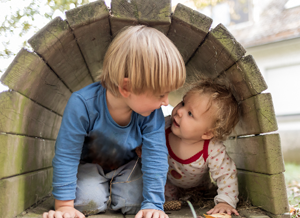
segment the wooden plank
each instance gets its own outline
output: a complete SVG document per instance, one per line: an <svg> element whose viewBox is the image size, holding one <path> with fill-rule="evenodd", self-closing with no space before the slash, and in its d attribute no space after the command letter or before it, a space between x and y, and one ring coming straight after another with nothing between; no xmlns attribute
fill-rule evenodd
<svg viewBox="0 0 300 218"><path fill-rule="evenodd" d="M273 214L267 211L266 212L266 213L269 217L274 218L290 218L291 216L289 212L288 212L281 214Z"/></svg>
<svg viewBox="0 0 300 218"><path fill-rule="evenodd" d="M240 119L233 132L231 135L233 136L240 135L246 135L257 134L275 131L278 129L277 123L273 106L271 94L269 93L264 93L252 97L245 100L240 103L240 107L241 113Z"/></svg>
<svg viewBox="0 0 300 218"><path fill-rule="evenodd" d="M214 78L218 76L222 72L226 70L230 67L244 55L246 51L245 50L240 43L238 43L231 33L221 24L217 26L209 32L207 37L202 45L201 45L187 64L187 82L191 82L198 79L205 78Z"/></svg>
<svg viewBox="0 0 300 218"><path fill-rule="evenodd" d="M138 22L139 14L138 16L137 6L133 5L131 1L121 0L112 0L111 3L111 11L110 22L112 35L115 36L118 32L120 30L124 27L127 26L131 26L136 25L140 22Z"/></svg>
<svg viewBox="0 0 300 218"><path fill-rule="evenodd" d="M52 182L52 168L30 173L4 179L0 180L0 218L9 217L14 217L29 207L34 204L40 199L49 194L52 188L51 186Z"/></svg>
<svg viewBox="0 0 300 218"><path fill-rule="evenodd" d="M28 42L36 52L41 56L72 91L76 91L80 89L93 82L92 78L89 72L82 55L77 44L73 34L69 26L66 21L64 21L59 17L57 17L51 21L43 28L32 37L28 41Z"/></svg>
<svg viewBox="0 0 300 218"><path fill-rule="evenodd" d="M56 139L59 129L62 117L35 103L29 99L14 91L7 91L0 93L0 132L12 133L37 137L49 139Z"/></svg>
<svg viewBox="0 0 300 218"><path fill-rule="evenodd" d="M86 5L79 7L73 9L66 12L67 21L72 29L78 43L92 76L94 81L96 81L98 76L100 75L102 71L103 61L106 51L111 41L110 27L109 20L109 12L106 6L104 1L97 1Z"/></svg>
<svg viewBox="0 0 300 218"><path fill-rule="evenodd" d="M106 212L104 213L102 213L94 215L90 215L87 217L94 218L123 218L126 216L124 215L119 211L106 210Z"/></svg>
<svg viewBox="0 0 300 218"><path fill-rule="evenodd" d="M186 63L198 47L203 40L207 34L212 23L212 19L202 14L197 11L190 8L179 3L177 5L173 15L172 16L172 22L168 34L169 39L173 42L181 54L185 62Z"/></svg>
<svg viewBox="0 0 300 218"><path fill-rule="evenodd" d="M38 55L23 48L19 52L2 77L1 76L1 81L10 88L20 93L57 113L62 115L65 107L70 96L71 96L71 92L53 72L43 61Z"/></svg>
<svg viewBox="0 0 300 218"><path fill-rule="evenodd" d="M287 195L286 190L285 179L283 173L272 175L261 174L257 173L238 170L238 177L239 189L240 195L245 197L246 199L250 200L253 205L270 212L274 214L281 214L289 211L289 207Z"/></svg>
<svg viewBox="0 0 300 218"><path fill-rule="evenodd" d="M233 90L233 94L238 101L240 101L246 99L250 97L258 94L267 89L267 85L262 75L261 74L259 69L255 62L255 61L251 55L242 58L225 72L225 76L229 79L234 88Z"/></svg>
<svg viewBox="0 0 300 218"><path fill-rule="evenodd" d="M176 211L166 211L166 213L169 217L170 218L189 218L193 217L191 210L188 205L184 205L180 210ZM207 214L205 213L211 209L208 208L204 208L206 209L199 208L199 206L195 205L193 205L196 213L198 217L200 216L204 217L203 214ZM134 215L125 215L125 218L133 218L136 216ZM233 218L237 217L235 216L233 216Z"/></svg>
<svg viewBox="0 0 300 218"><path fill-rule="evenodd" d="M23 212L16 217L19 218L38 218L38 217L42 218L42 215L43 213L54 209L54 197L52 196L46 199L41 203L38 205ZM90 215L87 217L94 218L124 218L124 215L119 211L106 210L106 211L107 212L94 215ZM133 215L132 215L133 217L135 216Z"/></svg>
<svg viewBox="0 0 300 218"><path fill-rule="evenodd" d="M4 177L9 177L15 175L37 170L40 169L50 167L52 166L52 159L54 156L55 145L55 141L47 140L15 135L5 134L0 134L0 146L1 150L0 155L0 162L2 163L0 166L0 179Z"/></svg>
<svg viewBox="0 0 300 218"><path fill-rule="evenodd" d="M130 0L132 1L124 0L111 0L111 6L112 16L110 17L111 29L113 36L121 29L126 26L130 26L140 24L146 25L157 29L165 34L167 34L169 27L171 23L171 0L162 0L158 1L148 0Z"/></svg>
<svg viewBox="0 0 300 218"><path fill-rule="evenodd" d="M42 218L42 216L44 212L48 212L50 210L54 210L54 202L55 200L53 196L49 196L51 197L46 197L46 198L42 200L42 202L35 206L24 211L18 215L17 214L17 218L39 218L37 217Z"/></svg>
<svg viewBox="0 0 300 218"><path fill-rule="evenodd" d="M226 147L227 152L234 161L238 169L241 169L254 172L269 174L277 174L285 171L282 153L279 134L267 134L269 135L264 135L248 137L239 138L237 139L227 140L223 143L227 146Z"/></svg>
<svg viewBox="0 0 300 218"><path fill-rule="evenodd" d="M259 209L250 209L248 210L245 208L241 209L238 209L238 211L241 217L252 218L269 218L269 216L265 214L265 212Z"/></svg>

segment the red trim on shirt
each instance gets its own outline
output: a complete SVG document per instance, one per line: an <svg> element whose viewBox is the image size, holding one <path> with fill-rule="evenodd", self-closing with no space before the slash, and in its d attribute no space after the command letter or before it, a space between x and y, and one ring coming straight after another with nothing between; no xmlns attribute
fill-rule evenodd
<svg viewBox="0 0 300 218"><path fill-rule="evenodd" d="M205 163L208 157L208 149L210 140L205 140L204 143L203 152L203 156Z"/></svg>
<svg viewBox="0 0 300 218"><path fill-rule="evenodd" d="M170 127L165 130L166 139L166 143L168 150L169 154L173 159L182 164L189 164L193 162L194 162L200 158L202 154L205 162L208 156L208 150L209 140L205 140L204 143L203 150L202 150L193 156L189 158L184 160L175 155L175 154L172 150L169 143L169 139L168 135L172 132L171 131Z"/></svg>

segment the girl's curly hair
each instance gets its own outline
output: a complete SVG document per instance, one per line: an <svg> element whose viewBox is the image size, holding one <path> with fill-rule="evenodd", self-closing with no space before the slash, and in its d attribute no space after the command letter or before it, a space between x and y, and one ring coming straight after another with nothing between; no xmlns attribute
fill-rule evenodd
<svg viewBox="0 0 300 218"><path fill-rule="evenodd" d="M222 141L226 140L226 137L230 135L239 120L239 105L232 93L230 86L226 82L225 80L217 79L202 79L192 85L192 88L188 91L186 95L190 93L194 93L205 94L210 97L209 105L207 110L209 110L213 104L217 109L215 119L215 124L212 130L214 136L212 140L215 141Z"/></svg>

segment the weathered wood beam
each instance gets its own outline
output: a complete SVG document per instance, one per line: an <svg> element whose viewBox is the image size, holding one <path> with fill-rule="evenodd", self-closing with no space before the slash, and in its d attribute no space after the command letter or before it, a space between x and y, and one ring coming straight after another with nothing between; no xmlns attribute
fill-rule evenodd
<svg viewBox="0 0 300 218"><path fill-rule="evenodd" d="M267 85L262 75L261 74L259 69L255 62L255 61L251 55L242 58L225 72L225 76L229 79L234 88L233 93L237 101L241 101L250 97L258 94L267 89Z"/></svg>
<svg viewBox="0 0 300 218"><path fill-rule="evenodd" d="M169 31L167 35L169 39L173 42L181 54L185 62L186 63L193 54L196 51L200 44L204 39L207 34L212 23L212 19L202 14L197 11L183 5L179 3L176 7L173 15L172 16L172 22ZM171 93L169 99L171 105L176 106L181 100L186 91L187 87L185 86L180 89Z"/></svg>
<svg viewBox="0 0 300 218"><path fill-rule="evenodd" d="M187 82L193 82L202 78L214 78L218 76L222 72L226 70L230 67L244 55L246 51L242 46L222 24L220 24L209 32L207 37L203 43L198 49L190 60L187 64Z"/></svg>
<svg viewBox="0 0 300 218"><path fill-rule="evenodd" d="M241 217L252 218L269 218L269 216L265 214L265 212L257 208L249 208L249 210L247 207L240 209L238 207L238 211Z"/></svg>
<svg viewBox="0 0 300 218"><path fill-rule="evenodd" d="M172 22L169 31L167 35L170 39L175 45L181 54L186 63L192 55L196 50L207 34L212 23L212 19L202 14L197 11L190 8L179 3L176 8L172 17Z"/></svg>
<svg viewBox="0 0 300 218"><path fill-rule="evenodd" d="M280 214L274 214L267 211L264 212L270 217L273 218L291 218L292 217L290 213L289 212L288 210L287 212Z"/></svg>
<svg viewBox="0 0 300 218"><path fill-rule="evenodd" d="M0 162L2 163L0 166L0 179L32 171L34 171L52 166L52 158L54 157L54 153L55 141L47 140L15 135L5 134L0 134L0 145L1 149L0 156Z"/></svg>
<svg viewBox="0 0 300 218"><path fill-rule="evenodd" d="M27 218L42 218L43 213L46 212L51 211L49 210L54 210L54 206L55 200L53 196L51 196L47 198L41 203L32 208L28 209L27 210L22 212L21 214L17 215L17 217L15 218L22 218L20 217Z"/></svg>
<svg viewBox="0 0 300 218"><path fill-rule="evenodd" d="M1 81L10 88L18 92L61 115L63 114L64 109L71 94L70 90L66 87L63 83L44 62L38 55L23 48L19 52L15 58L1 78Z"/></svg>
<svg viewBox="0 0 300 218"><path fill-rule="evenodd" d="M39 105L35 103L29 99L18 93L14 91L8 91L0 93L0 132L12 133L17 134L26 135L34 137L38 137L48 139L56 139L59 129L62 117Z"/></svg>
<svg viewBox="0 0 300 218"><path fill-rule="evenodd" d="M251 172L239 170L238 173L238 177L239 189L240 195L246 197L244 198L250 200L253 205L270 212L274 214L282 214L289 211L289 207L287 195L286 190L285 179L283 173L271 175L262 174Z"/></svg>
<svg viewBox="0 0 300 218"><path fill-rule="evenodd" d="M165 34L167 34L169 27L171 23L171 0L162 0L158 1L148 0L111 0L111 10L112 14L110 18L111 30L114 37L119 30L126 26L130 26L140 24L150 26L157 29Z"/></svg>
<svg viewBox="0 0 300 218"><path fill-rule="evenodd" d="M267 134L269 135L264 135L248 137L239 138L237 139L227 140L223 143L227 146L226 147L227 152L234 161L238 169L261 173L270 174L277 174L285 171L282 153L281 149L280 140L279 134Z"/></svg>
<svg viewBox="0 0 300 218"><path fill-rule="evenodd" d="M110 27L109 20L109 13L108 9L105 4L105 2L101 0L87 4L83 6L75 8L66 12L66 17L69 24L72 29L85 60L90 71L94 81L96 81L98 76L101 74L102 70L103 60L107 49L111 41Z"/></svg>
<svg viewBox="0 0 300 218"><path fill-rule="evenodd" d="M34 204L39 200L49 194L52 188L51 184L52 182L52 168L39 171L8 178L0 180L0 217L14 217L29 207Z"/></svg>
<svg viewBox="0 0 300 218"><path fill-rule="evenodd" d="M246 135L257 134L275 131L278 129L277 123L273 106L271 94L269 93L262 93L247 99L241 102L240 105L241 114L240 119L233 132L231 135L233 136Z"/></svg>
<svg viewBox="0 0 300 218"><path fill-rule="evenodd" d="M84 59L74 37L74 36L67 22L63 20L59 17L57 17L51 21L43 28L39 31L32 37L28 41L36 53L40 55L49 65L54 71L64 82L72 91L76 91L80 89L93 82L92 78L85 63Z"/></svg>

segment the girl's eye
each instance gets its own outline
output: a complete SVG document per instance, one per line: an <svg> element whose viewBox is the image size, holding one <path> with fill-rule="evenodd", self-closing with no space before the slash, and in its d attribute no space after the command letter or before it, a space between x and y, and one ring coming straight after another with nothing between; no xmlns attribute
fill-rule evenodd
<svg viewBox="0 0 300 218"><path fill-rule="evenodd" d="M188 115L192 117L193 116L191 112L189 110Z"/></svg>
<svg viewBox="0 0 300 218"><path fill-rule="evenodd" d="M182 106L184 106L184 102L183 101L181 102Z"/></svg>
<svg viewBox="0 0 300 218"><path fill-rule="evenodd" d="M160 95L160 98L164 98L166 96L164 95Z"/></svg>

